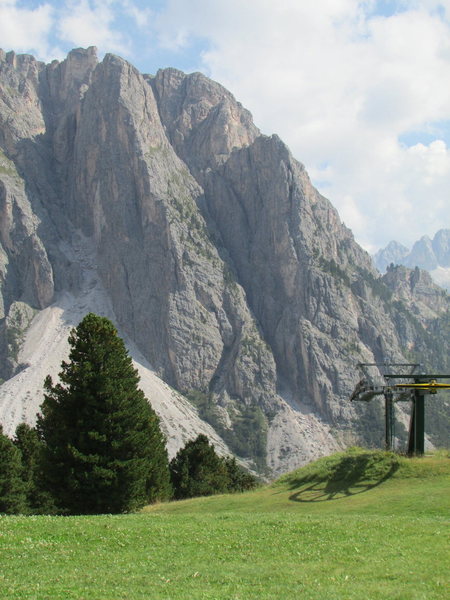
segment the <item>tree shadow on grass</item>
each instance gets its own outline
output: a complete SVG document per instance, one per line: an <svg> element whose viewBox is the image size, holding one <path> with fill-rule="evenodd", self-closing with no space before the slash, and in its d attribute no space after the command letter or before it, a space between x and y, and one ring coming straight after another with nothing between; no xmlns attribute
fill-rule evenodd
<svg viewBox="0 0 450 600"><path fill-rule="evenodd" d="M361 454L345 456L335 463L329 465L326 473L307 475L291 482L291 489L295 489L310 483L309 485L291 495L288 499L298 502L321 502L339 499L367 492L392 477L399 467L398 461L392 456L382 461L375 459L373 454Z"/></svg>

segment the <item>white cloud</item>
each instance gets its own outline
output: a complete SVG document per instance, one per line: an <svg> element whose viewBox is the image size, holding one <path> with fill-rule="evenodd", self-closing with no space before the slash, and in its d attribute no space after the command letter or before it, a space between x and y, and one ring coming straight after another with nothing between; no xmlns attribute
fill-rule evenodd
<svg viewBox="0 0 450 600"><path fill-rule="evenodd" d="M115 15L115 5L111 0L71 0L65 3L62 13L59 17L57 29L60 39L75 46L87 47L93 45L105 50L130 55L130 46L125 37L114 25Z"/></svg>
<svg viewBox="0 0 450 600"><path fill-rule="evenodd" d="M48 36L53 23L54 11L51 5L46 3L39 6L33 9L17 7L17 0L0 0L0 42L5 51L13 48L18 52L22 52L27 51L32 48L36 49L44 60L49 54L49 49Z"/></svg>
<svg viewBox="0 0 450 600"><path fill-rule="evenodd" d="M355 232L360 243L372 251L379 244L383 245L393 238L409 245L426 233L431 236L439 229L450 226L449 210L450 168L450 152L443 140L436 140L428 145L418 144L409 148L395 142L383 144L379 143L372 153L362 150L360 156L354 158L353 163L351 155L344 156L326 191L326 195L331 198L338 198L337 205L344 220ZM349 192L358 209L358 213L348 215L348 201L346 196Z"/></svg>
<svg viewBox="0 0 450 600"><path fill-rule="evenodd" d="M175 65L173 60L204 48L201 58L186 60L230 89L253 114L255 122L264 133L278 133L307 168L320 190L337 206L344 221L367 248L384 244L393 238L407 245L424 234L433 235L437 229L449 226L450 149L450 0L302 0L170 0L162 1L126 0L42 0L35 2L0 0L0 44L6 49L31 52L43 61L62 57L71 47L97 45L102 52L113 51L139 63L139 56Z"/></svg>
<svg viewBox="0 0 450 600"><path fill-rule="evenodd" d="M358 240L367 247L383 244L393 238L408 244L425 233L432 234L439 228L448 226L450 175L448 168L449 151L444 141L432 141L410 149L400 143L398 138L410 131L432 131L434 123L450 120L450 3L431 0L383 3L348 0L285 1L267 0L192 0L188 4L181 0L170 0L158 23L164 44L172 49L187 48L192 40L206 38L210 47L203 55L205 71L228 88L253 112L256 124L266 133L276 132L287 142L296 157L305 163L312 176L324 185L323 191L339 209L346 224L353 229ZM391 15L376 14L388 5L392 6Z"/></svg>
<svg viewBox="0 0 450 600"><path fill-rule="evenodd" d="M35 2L31 0L0 0L0 42L4 49L13 49L18 52L30 52L40 59L48 62L55 58L64 58L68 51L76 46L88 47L94 45L99 47L100 54L107 52L115 52L131 58L133 47L137 47L139 35L148 26L154 13L143 0L42 0Z"/></svg>
<svg viewBox="0 0 450 600"><path fill-rule="evenodd" d="M122 9L125 13L133 18L136 24L139 28L143 28L148 26L152 17L154 13L148 6L141 8L134 2L130 0L123 0L120 4Z"/></svg>

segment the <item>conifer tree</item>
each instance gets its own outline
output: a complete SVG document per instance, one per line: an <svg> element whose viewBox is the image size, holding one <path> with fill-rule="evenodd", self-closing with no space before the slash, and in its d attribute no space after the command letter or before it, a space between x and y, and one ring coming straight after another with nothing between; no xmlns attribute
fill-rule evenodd
<svg viewBox="0 0 450 600"><path fill-rule="evenodd" d="M241 492L253 489L258 485L258 479L248 471L239 465L234 457L225 457L223 461L227 471L228 479L228 483L227 490L230 492Z"/></svg>
<svg viewBox="0 0 450 600"><path fill-rule="evenodd" d="M138 387L139 377L115 328L109 320L90 313L69 336L70 351L69 362L63 362L59 377L61 382L54 385L50 377L46 378L44 400L38 420L38 430L45 444L43 455L43 469L46 483L60 509L71 514L117 513L135 510L147 503L166 498L170 492L168 461L164 438L159 427L159 419Z"/></svg>
<svg viewBox="0 0 450 600"><path fill-rule="evenodd" d="M0 513L13 514L18 514L26 512L26 505L25 488L21 476L21 464L20 453L13 443L3 432L2 426L0 424Z"/></svg>
<svg viewBox="0 0 450 600"><path fill-rule="evenodd" d="M13 443L20 452L21 460L21 477L24 484L25 493L26 497L27 511L32 514L48 514L56 512L56 508L49 492L44 489L43 484L41 468L41 461L44 445L38 434L36 429L24 423L22 423L17 426Z"/></svg>
<svg viewBox="0 0 450 600"><path fill-rule="evenodd" d="M184 447L180 449L170 464L170 472L175 498L179 499L223 493L227 491L228 481L228 474L224 462L216 453L213 445L209 443L207 436L201 434L194 440L188 441Z"/></svg>

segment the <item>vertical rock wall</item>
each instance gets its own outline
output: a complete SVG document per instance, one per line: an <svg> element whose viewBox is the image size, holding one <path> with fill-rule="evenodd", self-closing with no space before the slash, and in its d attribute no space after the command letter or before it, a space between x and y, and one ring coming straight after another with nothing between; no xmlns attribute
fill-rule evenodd
<svg viewBox="0 0 450 600"><path fill-rule="evenodd" d="M356 376L353 365L360 360L400 360L419 343L430 345L421 332L448 310L448 299L432 300L427 296L428 282L414 274L415 308L423 317L419 324L403 323L392 300L405 292L399 280L380 280L367 254L359 247L331 204L312 187L306 171L277 136L263 137L253 123L250 114L224 88L200 74L187 75L169 68L153 76L143 75L123 59L109 54L98 64L95 48L73 50L64 61L45 65L28 56L0 53L0 261L1 293L0 349L4 379L18 368L11 349L12 329L68 291L78 292L86 269L68 249L77 229L92 244L95 269L110 300L119 327L135 344L163 379L190 397L202 417L211 422L236 452L277 470L293 466L354 439L357 416L347 400Z"/></svg>

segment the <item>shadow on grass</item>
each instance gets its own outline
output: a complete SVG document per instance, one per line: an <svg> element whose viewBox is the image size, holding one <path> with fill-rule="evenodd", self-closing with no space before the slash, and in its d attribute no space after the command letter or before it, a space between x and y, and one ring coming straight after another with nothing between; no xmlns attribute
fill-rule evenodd
<svg viewBox="0 0 450 600"><path fill-rule="evenodd" d="M338 462L326 465L326 472L316 473L299 478L291 482L290 489L303 488L290 496L290 500L298 502L321 502L340 499L369 491L392 477L399 467L399 462L389 455L383 460L375 460L372 454L363 455L343 456ZM306 487L302 487L309 483Z"/></svg>

